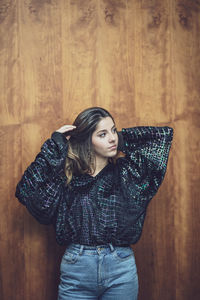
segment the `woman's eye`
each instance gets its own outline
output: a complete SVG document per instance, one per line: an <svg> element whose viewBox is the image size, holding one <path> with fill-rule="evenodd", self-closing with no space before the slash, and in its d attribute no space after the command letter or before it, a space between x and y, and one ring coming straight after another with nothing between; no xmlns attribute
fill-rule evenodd
<svg viewBox="0 0 200 300"><path fill-rule="evenodd" d="M103 133L98 136L100 137L104 137L105 135L105 133Z"/></svg>

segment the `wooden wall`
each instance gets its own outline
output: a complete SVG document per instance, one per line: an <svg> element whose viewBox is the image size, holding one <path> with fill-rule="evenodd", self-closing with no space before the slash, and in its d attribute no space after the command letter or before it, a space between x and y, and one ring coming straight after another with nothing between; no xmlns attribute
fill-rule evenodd
<svg viewBox="0 0 200 300"><path fill-rule="evenodd" d="M119 128L140 125L166 125L174 127L174 139L165 180L158 193L149 206L141 240L133 247L135 251L140 282L140 293L139 300L200 300L199 278L200 274L199 219L200 170L199 165L200 153L200 2L195 0L39 0L0 0L0 111L1 115L0 136L1 159L0 164L1 185L0 226L0 299L5 300L56 300L60 258L64 249L56 245L53 229L37 223L14 197L15 187L23 172L34 158L43 142L51 133L62 125L71 123L76 115L84 108L95 105L102 106L111 111Z"/></svg>

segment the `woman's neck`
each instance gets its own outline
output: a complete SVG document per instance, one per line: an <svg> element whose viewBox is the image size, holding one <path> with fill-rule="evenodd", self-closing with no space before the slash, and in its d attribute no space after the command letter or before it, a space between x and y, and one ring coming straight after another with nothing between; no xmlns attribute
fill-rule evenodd
<svg viewBox="0 0 200 300"><path fill-rule="evenodd" d="M108 158L96 157L95 164L95 170L93 170L92 174L90 175L95 176L108 164Z"/></svg>

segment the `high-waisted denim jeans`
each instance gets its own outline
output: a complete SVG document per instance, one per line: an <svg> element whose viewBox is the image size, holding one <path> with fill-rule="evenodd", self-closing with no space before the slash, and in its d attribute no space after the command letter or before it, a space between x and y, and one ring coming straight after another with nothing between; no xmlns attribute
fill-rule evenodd
<svg viewBox="0 0 200 300"><path fill-rule="evenodd" d="M131 247L116 247L111 244L93 247L74 244L71 244L66 250L61 263L61 271L58 300L104 300L136 300L138 293L138 278L134 254Z"/></svg>

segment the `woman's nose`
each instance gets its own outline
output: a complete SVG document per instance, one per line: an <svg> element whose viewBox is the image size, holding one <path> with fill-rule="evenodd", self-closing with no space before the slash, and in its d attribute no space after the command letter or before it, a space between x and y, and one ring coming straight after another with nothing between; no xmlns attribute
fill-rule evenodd
<svg viewBox="0 0 200 300"><path fill-rule="evenodd" d="M109 142L111 142L115 141L116 138L114 134L111 133L109 136Z"/></svg>

